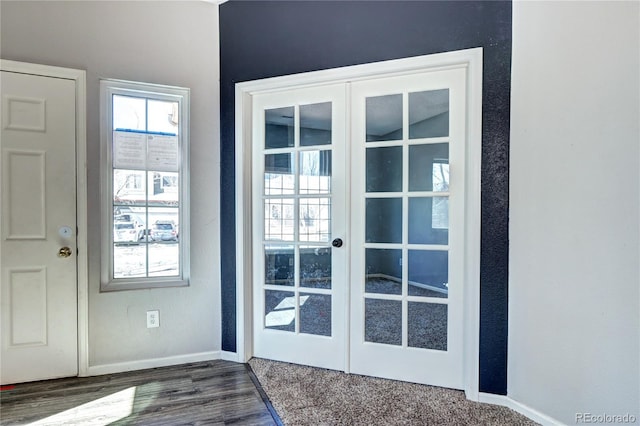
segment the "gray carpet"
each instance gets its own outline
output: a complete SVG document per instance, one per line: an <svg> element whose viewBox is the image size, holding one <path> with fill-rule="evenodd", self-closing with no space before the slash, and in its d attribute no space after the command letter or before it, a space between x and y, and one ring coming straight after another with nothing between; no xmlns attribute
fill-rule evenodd
<svg viewBox="0 0 640 426"><path fill-rule="evenodd" d="M536 425L531 420L505 407L468 401L462 391L348 374L334 371L254 358L248 362L285 426L304 425L455 425Z"/></svg>

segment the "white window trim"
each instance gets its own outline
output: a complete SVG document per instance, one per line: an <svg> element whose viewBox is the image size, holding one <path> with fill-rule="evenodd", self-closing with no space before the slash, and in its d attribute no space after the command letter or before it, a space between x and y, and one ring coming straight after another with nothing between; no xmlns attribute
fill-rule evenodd
<svg viewBox="0 0 640 426"><path fill-rule="evenodd" d="M306 87L331 83L339 83L408 74L420 71L467 67L467 90L468 115L467 128L467 165L465 233L464 310L464 389L467 399L475 401L479 400L479 341L480 319L480 185L482 130L482 84L483 48L463 50L373 63L238 83L235 88L235 201L237 222L236 227L236 317L237 343L235 354L227 353L224 358L245 362L253 355L252 305L251 218L251 152L252 100L256 94L296 87Z"/></svg>
<svg viewBox="0 0 640 426"><path fill-rule="evenodd" d="M190 90L186 88L110 79L102 79L100 85L101 181L100 185L101 203L101 291L113 291L185 286L189 286L190 244L189 207L190 203L189 184L189 120ZM181 123L179 127L179 155L180 167L179 172L180 188L179 207L180 223L180 273L179 277L153 277L122 279L113 279L113 220L112 137L112 95L136 95L147 98L178 102Z"/></svg>

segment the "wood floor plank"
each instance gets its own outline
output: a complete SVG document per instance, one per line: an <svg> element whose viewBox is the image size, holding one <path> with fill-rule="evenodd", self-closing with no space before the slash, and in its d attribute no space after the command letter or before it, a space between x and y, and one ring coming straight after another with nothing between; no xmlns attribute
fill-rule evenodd
<svg viewBox="0 0 640 426"><path fill-rule="evenodd" d="M263 401L244 364L218 360L214 361L85 378L69 378L21 384L17 384L14 389L0 392L0 425L21 425L25 424L48 425L110 425L246 425L269 426L278 424Z"/></svg>

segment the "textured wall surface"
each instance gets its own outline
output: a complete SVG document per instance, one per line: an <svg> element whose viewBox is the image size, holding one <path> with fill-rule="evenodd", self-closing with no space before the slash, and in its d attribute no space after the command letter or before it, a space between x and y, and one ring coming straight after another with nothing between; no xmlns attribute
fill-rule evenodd
<svg viewBox="0 0 640 426"><path fill-rule="evenodd" d="M223 248L221 262L222 284L222 350L236 351L236 308L235 207L234 84L239 82L338 67L478 47L484 47L483 106L481 288L480 391L506 394L508 269L508 178L511 41L511 2L430 2L376 1L338 2L316 1L295 2L281 1L230 1L220 5L221 121L221 238Z"/></svg>

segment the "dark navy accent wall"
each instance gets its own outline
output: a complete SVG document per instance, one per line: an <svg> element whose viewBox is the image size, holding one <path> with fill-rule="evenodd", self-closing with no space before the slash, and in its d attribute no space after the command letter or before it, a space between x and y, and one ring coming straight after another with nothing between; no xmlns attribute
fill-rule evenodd
<svg viewBox="0 0 640 426"><path fill-rule="evenodd" d="M481 248L480 391L506 395L507 387L508 226L508 172L511 53L511 2L500 1L230 1L220 5L221 173L221 196L222 350L236 352L235 230L236 226L235 207L234 85L239 82L325 69L477 47L484 47L483 94Z"/></svg>

